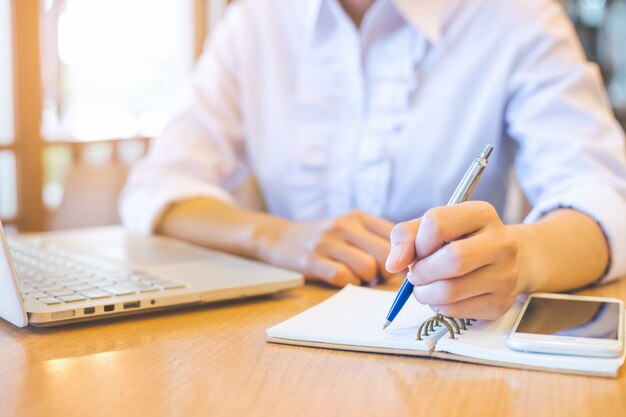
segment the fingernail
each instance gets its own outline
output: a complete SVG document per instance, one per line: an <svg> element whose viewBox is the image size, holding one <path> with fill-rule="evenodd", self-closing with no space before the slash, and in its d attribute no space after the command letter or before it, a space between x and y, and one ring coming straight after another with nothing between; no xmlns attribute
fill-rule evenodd
<svg viewBox="0 0 626 417"><path fill-rule="evenodd" d="M413 285L417 286L420 285L418 274L416 274L416 263L414 262L409 265L408 270L406 277L406 279L410 281ZM419 267L417 272L419 273Z"/></svg>
<svg viewBox="0 0 626 417"><path fill-rule="evenodd" d="M414 276L411 269L410 270L410 266L409 269L406 275L406 279L414 285L416 285Z"/></svg>
<svg viewBox="0 0 626 417"><path fill-rule="evenodd" d="M402 245L394 245L391 249L386 262L386 268L389 268L391 264L398 262L403 257L404 251L404 246Z"/></svg>

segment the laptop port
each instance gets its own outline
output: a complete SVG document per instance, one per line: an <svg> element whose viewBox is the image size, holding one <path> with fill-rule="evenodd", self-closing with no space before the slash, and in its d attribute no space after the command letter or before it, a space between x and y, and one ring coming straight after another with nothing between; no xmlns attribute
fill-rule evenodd
<svg viewBox="0 0 626 417"><path fill-rule="evenodd" d="M107 312L111 312L115 310L115 305L105 305L104 307L104 311Z"/></svg>
<svg viewBox="0 0 626 417"><path fill-rule="evenodd" d="M75 316L75 310L65 310L67 311L54 312L50 315L53 320L64 319L70 318Z"/></svg>
<svg viewBox="0 0 626 417"><path fill-rule="evenodd" d="M123 304L123 309L128 309L139 308L140 306L140 301L136 301L132 302L128 302Z"/></svg>
<svg viewBox="0 0 626 417"><path fill-rule="evenodd" d="M84 308L84 314L87 315L94 314L95 312L95 307L87 307L89 308Z"/></svg>

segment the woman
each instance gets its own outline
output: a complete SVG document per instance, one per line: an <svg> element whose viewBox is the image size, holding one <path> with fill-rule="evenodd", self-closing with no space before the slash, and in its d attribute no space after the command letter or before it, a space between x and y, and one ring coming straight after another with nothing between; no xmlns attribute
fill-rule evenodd
<svg viewBox="0 0 626 417"><path fill-rule="evenodd" d="M409 269L416 299L447 315L493 319L506 312L519 292L566 290L626 275L626 165L623 133L611 114L596 66L587 63L561 6L547 0L243 0L232 5L214 32L194 72L194 100L153 143L146 158L134 168L121 200L121 214L128 229L145 233L156 232L289 268L338 286L367 282ZM497 148L471 202L443 208L467 166L488 142ZM523 224L505 225L500 221L510 171L512 166L533 208ZM258 180L269 214L236 206L232 193L252 174Z"/></svg>

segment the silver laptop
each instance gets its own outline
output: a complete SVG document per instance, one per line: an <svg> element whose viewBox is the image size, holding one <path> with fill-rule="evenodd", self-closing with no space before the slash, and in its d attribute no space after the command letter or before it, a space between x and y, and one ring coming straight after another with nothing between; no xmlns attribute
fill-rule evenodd
<svg viewBox="0 0 626 417"><path fill-rule="evenodd" d="M169 238L153 236L132 236L118 226L62 232L51 232L35 235L20 235L7 240L0 222L0 317L17 326L52 326L75 322L151 311L179 306L196 304L268 294L303 285L303 278L300 274L221 253L203 249Z"/></svg>

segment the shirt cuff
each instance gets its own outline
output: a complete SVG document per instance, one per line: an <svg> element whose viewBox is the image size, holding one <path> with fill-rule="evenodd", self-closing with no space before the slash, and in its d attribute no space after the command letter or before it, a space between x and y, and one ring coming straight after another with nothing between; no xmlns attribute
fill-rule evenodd
<svg viewBox="0 0 626 417"><path fill-rule="evenodd" d="M122 221L126 229L133 233L148 235L153 233L167 210L176 203L187 200L206 197L216 199L236 206L235 198L217 185L180 175L174 175L166 179L160 178L157 184L153 182L145 183L140 186L130 184L123 190L120 200L120 213Z"/></svg>
<svg viewBox="0 0 626 417"><path fill-rule="evenodd" d="M609 263L604 275L599 278L600 282L607 282L621 277L626 276L626 201L616 190L604 187L582 186L538 202L523 222L527 224L535 222L550 211L561 208L570 208L581 212L593 218L601 228L609 246Z"/></svg>

